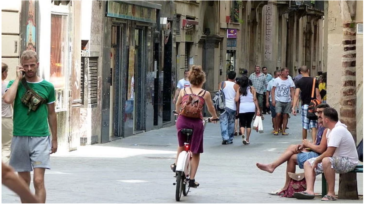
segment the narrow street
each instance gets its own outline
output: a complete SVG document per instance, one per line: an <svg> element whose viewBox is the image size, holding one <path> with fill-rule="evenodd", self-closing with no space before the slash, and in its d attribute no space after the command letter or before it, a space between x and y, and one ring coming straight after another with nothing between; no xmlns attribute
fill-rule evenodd
<svg viewBox="0 0 365 205"><path fill-rule="evenodd" d="M174 178L169 166L174 161L177 142L176 138L175 127L166 128L152 131L104 144L82 147L77 151L64 154L57 154L51 157L52 170L46 171L47 203L175 203L175 193ZM255 162L267 163L277 158L290 144L299 143L301 138L301 116L291 116L288 127L289 136L275 136L271 134L271 120L269 115L265 115L264 126L265 132L261 134L253 132L250 145L243 145L240 137L235 137L234 144L230 145L221 145L221 141L219 124L208 124L205 131L204 152L201 156L201 161L196 179L201 184L199 188L191 190L188 196L182 198L182 202L191 203L321 203L319 195L313 200L305 200L299 201L294 198L284 198L269 195L268 192L276 190L284 184L285 163L272 174L261 171L256 167ZM2 203L20 203L16 195L3 186L2 195ZM363 195L363 174L358 174L358 183L359 195ZM320 195L321 189L321 176L318 176L315 186L315 192ZM334 203L363 203L363 200L339 200ZM338 190L338 174L336 180L336 193ZM298 172L303 172L298 167Z"/></svg>

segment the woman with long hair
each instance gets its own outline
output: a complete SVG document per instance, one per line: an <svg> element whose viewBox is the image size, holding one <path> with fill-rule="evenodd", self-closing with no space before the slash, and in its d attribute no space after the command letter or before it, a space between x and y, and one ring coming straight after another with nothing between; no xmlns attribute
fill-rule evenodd
<svg viewBox="0 0 365 205"><path fill-rule="evenodd" d="M243 76L241 80L240 88L239 89L236 93L235 101L240 103L239 104L239 115L238 113L239 118L240 128L242 135L243 144L247 145L250 144L249 140L251 132L251 126L252 120L256 111L256 116L260 116L260 111L258 103L256 96L256 92L253 86L250 85L248 77L244 76ZM246 134L246 140L245 137L245 132Z"/></svg>
<svg viewBox="0 0 365 205"><path fill-rule="evenodd" d="M195 182L195 177L198 167L200 159L200 153L203 153L203 134L204 130L203 119L203 115L204 114L200 113L200 118L191 118L181 115L178 116L176 124L179 146L178 144L177 155L176 159L177 161L179 155L184 149L185 136L181 132L182 129L193 129L193 133L191 137L190 145L190 149L193 154L191 164L191 168L189 184L190 188L195 188L199 186L199 183ZM201 103L206 104L209 112L212 116L211 120L218 119L218 117L214 108L210 92L206 91L202 88L206 80L206 76L201 66L193 65L189 72L188 78L190 82L191 86L180 90L176 104L176 109L179 114L180 112L181 106L188 98L189 100L189 95L198 95ZM175 172L176 169L176 160L175 163L171 165L171 169Z"/></svg>

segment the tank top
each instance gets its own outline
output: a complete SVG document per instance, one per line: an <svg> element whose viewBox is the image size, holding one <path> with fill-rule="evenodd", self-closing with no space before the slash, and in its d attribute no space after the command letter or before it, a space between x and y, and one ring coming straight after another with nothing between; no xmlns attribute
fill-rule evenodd
<svg viewBox="0 0 365 205"><path fill-rule="evenodd" d="M225 81L226 86L224 87L223 91L225 95L225 106L230 109L232 110L236 110L236 105L235 98L236 92L234 88L235 82Z"/></svg>
<svg viewBox="0 0 365 205"><path fill-rule="evenodd" d="M326 128L322 126L319 126L317 134L316 143L316 145L320 145L320 144L322 137L323 134Z"/></svg>
<svg viewBox="0 0 365 205"><path fill-rule="evenodd" d="M247 87L247 94L246 96L240 95L240 104L239 113L244 113L255 112L255 105L253 99L253 93L252 95L250 87Z"/></svg>

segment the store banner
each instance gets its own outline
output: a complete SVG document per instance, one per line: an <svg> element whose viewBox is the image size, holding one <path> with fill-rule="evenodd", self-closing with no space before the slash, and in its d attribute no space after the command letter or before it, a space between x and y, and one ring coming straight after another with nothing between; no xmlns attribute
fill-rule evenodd
<svg viewBox="0 0 365 205"><path fill-rule="evenodd" d="M237 38L237 29L227 29L227 38Z"/></svg>

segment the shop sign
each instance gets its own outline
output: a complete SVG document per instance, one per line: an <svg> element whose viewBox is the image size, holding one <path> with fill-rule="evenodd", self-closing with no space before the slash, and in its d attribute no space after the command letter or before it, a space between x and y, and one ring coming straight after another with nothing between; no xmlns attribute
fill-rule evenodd
<svg viewBox="0 0 365 205"><path fill-rule="evenodd" d="M149 8L137 5L130 4L121 2L116 2L110 1L108 2L107 11L107 16L110 17L126 19L145 22L152 23L156 23L156 9L152 8Z"/></svg>
<svg viewBox="0 0 365 205"><path fill-rule="evenodd" d="M227 38L237 38L237 29L227 29Z"/></svg>
<svg viewBox="0 0 365 205"><path fill-rule="evenodd" d="M235 39L227 39L227 50L234 49L236 48L237 40Z"/></svg>

